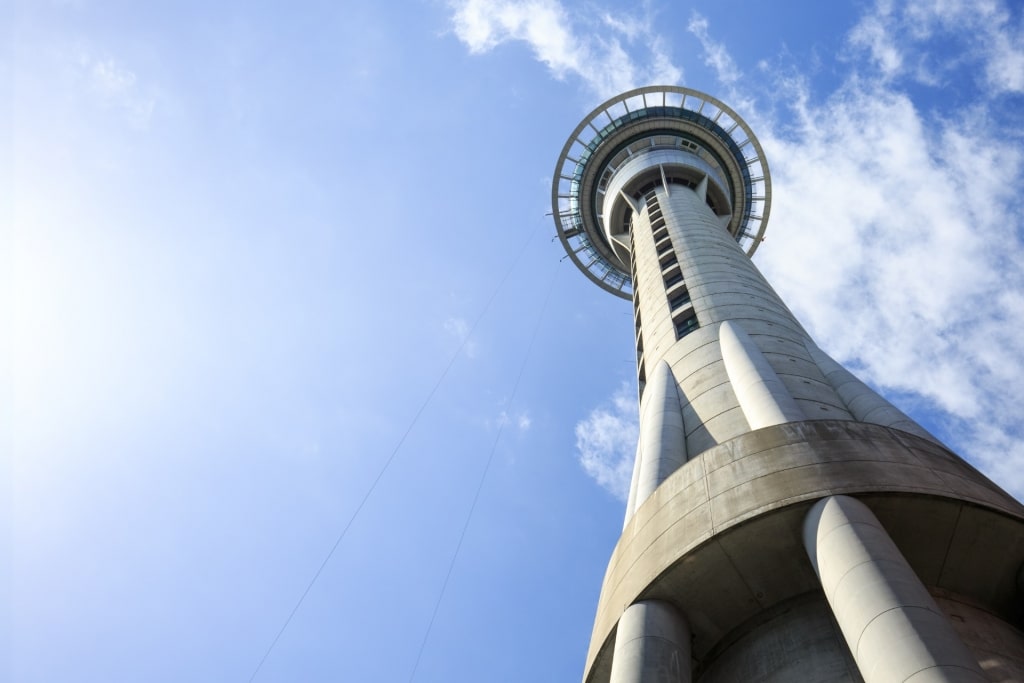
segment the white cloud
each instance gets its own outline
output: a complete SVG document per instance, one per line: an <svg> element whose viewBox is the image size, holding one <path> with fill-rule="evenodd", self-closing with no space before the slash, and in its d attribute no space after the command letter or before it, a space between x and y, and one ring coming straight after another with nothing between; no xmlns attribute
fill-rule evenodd
<svg viewBox="0 0 1024 683"><path fill-rule="evenodd" d="M694 11L687 28L700 42L704 53L704 63L713 69L719 81L725 85L730 85L736 82L742 75L724 45L713 40L708 33L709 22L705 18Z"/></svg>
<svg viewBox="0 0 1024 683"><path fill-rule="evenodd" d="M135 86L136 78L134 73L119 66L111 59L94 61L89 68L94 85L101 91L112 96L121 96L127 93Z"/></svg>
<svg viewBox="0 0 1024 683"><path fill-rule="evenodd" d="M599 96L604 99L634 87L651 83L678 83L683 72L672 63L666 41L654 32L651 21L647 17L602 15L600 24L582 27L573 21L559 0L459 0L452 3L454 32L473 54L484 53L505 42L522 41L530 46L538 60L545 64L556 78L562 79L569 75L578 77ZM641 61L626 51L619 36L643 46L646 56ZM598 34L597 28L605 29L605 35Z"/></svg>
<svg viewBox="0 0 1024 683"><path fill-rule="evenodd" d="M891 20L891 6L879 1L875 14L863 17L850 34L849 39L851 44L857 47L866 48L877 66L884 75L889 76L899 73L903 66L904 59L901 51L897 46L889 24Z"/></svg>
<svg viewBox="0 0 1024 683"><path fill-rule="evenodd" d="M148 128L156 103L156 97L152 90L145 90L139 85L137 75L132 71L111 58L97 58L85 52L78 55L78 65L83 71L89 87L100 99L104 105L121 111L131 126L140 129Z"/></svg>
<svg viewBox="0 0 1024 683"><path fill-rule="evenodd" d="M502 429L506 427L512 426L521 432L525 432L529 430L532 425L532 420L526 410L518 413L510 413L506 410L502 410L495 421L486 420L487 427L496 426Z"/></svg>
<svg viewBox="0 0 1024 683"><path fill-rule="evenodd" d="M789 81L791 112L798 128L782 131L769 120L754 122L772 168L774 201L767 242L758 255L761 268L824 348L866 380L939 413L939 421L950 444L1018 496L1024 495L1024 450L1019 408L1024 402L1024 241L1024 222L1018 209L1024 184L1024 153L1011 143L983 102L946 119L925 113L883 73L875 80L853 76L823 103L813 104L805 82Z"/></svg>
<svg viewBox="0 0 1024 683"><path fill-rule="evenodd" d="M634 40L638 37L649 33L649 28L646 21L640 17L620 16L615 16L605 12L602 16L602 22L607 26L621 33L630 41Z"/></svg>
<svg viewBox="0 0 1024 683"><path fill-rule="evenodd" d="M926 85L941 85L944 75L967 64L979 64L974 76L992 95L1024 92L1024 20L1018 15L1015 26L1012 13L1002 0L914 0L896 4L890 0L877 0L873 9L864 15L848 36L852 48L866 50L873 64L885 78L907 76ZM957 45L960 49L934 49L938 39Z"/></svg>
<svg viewBox="0 0 1024 683"><path fill-rule="evenodd" d="M989 81L997 90L1018 93L1024 92L1024 31L1018 30L1015 35L1008 32L998 34L993 37L986 67L986 75Z"/></svg>
<svg viewBox="0 0 1024 683"><path fill-rule="evenodd" d="M636 397L636 392L628 383L624 383L605 404L595 409L583 420L576 425L575 432L579 460L585 471L602 486L622 501L627 500L639 430Z"/></svg>
<svg viewBox="0 0 1024 683"><path fill-rule="evenodd" d="M467 321L460 317L448 317L443 324L444 331L457 340L468 358L476 358L479 353L479 345L470 337L471 329Z"/></svg>

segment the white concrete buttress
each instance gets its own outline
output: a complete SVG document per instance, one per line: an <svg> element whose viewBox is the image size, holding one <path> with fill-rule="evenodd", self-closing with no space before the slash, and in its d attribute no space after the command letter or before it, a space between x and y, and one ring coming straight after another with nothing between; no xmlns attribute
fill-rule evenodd
<svg viewBox="0 0 1024 683"><path fill-rule="evenodd" d="M872 512L861 501L840 495L819 500L811 509L804 521L804 543L844 637L866 683L982 683L988 680L943 613Z"/></svg>
<svg viewBox="0 0 1024 683"><path fill-rule="evenodd" d="M820 349L813 341L805 340L805 346L813 360L855 420L899 429L928 439L942 445L941 442L897 408L879 395Z"/></svg>
<svg viewBox="0 0 1024 683"><path fill-rule="evenodd" d="M639 474L640 473L642 458L642 449L643 441L638 439L633 469L632 470L631 481L624 518L623 527L627 525L632 517L635 505Z"/></svg>
<svg viewBox="0 0 1024 683"><path fill-rule="evenodd" d="M687 461L683 420L676 382L669 365L663 360L656 365L647 382L641 407L640 424L640 440L641 448L636 477L636 490L630 514L640 507L665 479Z"/></svg>
<svg viewBox="0 0 1024 683"><path fill-rule="evenodd" d="M684 618L672 604L663 601L648 600L634 603L624 611L618 622L609 683L692 683L691 664L690 630Z"/></svg>
<svg viewBox="0 0 1024 683"><path fill-rule="evenodd" d="M786 423L807 420L804 414L756 344L738 323L726 320L720 325L719 338L723 360L730 382L748 423L754 429Z"/></svg>

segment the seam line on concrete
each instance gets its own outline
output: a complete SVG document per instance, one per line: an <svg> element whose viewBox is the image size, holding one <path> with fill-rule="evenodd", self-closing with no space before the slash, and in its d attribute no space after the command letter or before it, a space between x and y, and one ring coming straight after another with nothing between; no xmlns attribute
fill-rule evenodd
<svg viewBox="0 0 1024 683"><path fill-rule="evenodd" d="M644 546L644 551L654 545L656 541L666 534L678 524L686 522L690 516L700 508L695 508L667 528L661 533L654 537L650 543ZM713 536L717 531L712 519L711 529L707 537L695 543L693 547L702 543ZM613 585L613 591L617 589L632 571L621 572L619 581ZM632 562L627 566L630 571L642 558L645 552L641 552L636 554ZM710 510L709 512L709 520L710 518Z"/></svg>
<svg viewBox="0 0 1024 683"><path fill-rule="evenodd" d="M736 574L740 579L743 585L748 591L749 595L762 610L765 609L765 605L757 597L756 593L747 582L746 577L736 564L726 548L722 543L720 539L716 538L715 541L721 551Z"/></svg>
<svg viewBox="0 0 1024 683"><path fill-rule="evenodd" d="M964 470L955 466L959 463L950 460L945 463L952 466L948 469L935 470L939 475L955 477L960 480L970 482L974 485L996 494L1004 500L1009 498L1009 494L991 482L981 482L964 475ZM969 470L970 474L976 474L977 470Z"/></svg>
<svg viewBox="0 0 1024 683"><path fill-rule="evenodd" d="M926 667L914 672L905 678L903 679L904 683L920 673L932 669L958 669L972 673L977 679L978 672L970 668L955 664L939 664L934 666Z"/></svg>
<svg viewBox="0 0 1024 683"><path fill-rule="evenodd" d="M725 462L717 467L710 469L710 471L715 471L731 464L754 456L761 455L770 451L791 446L796 446L800 442L793 442L788 441L770 445L755 451L752 451L741 457ZM851 420L838 420L834 418L826 418L822 420L808 420L798 423L783 423L786 424L802 424L808 422L843 422L848 423L857 421ZM855 442L860 440L846 433L842 438L831 439L827 440L830 443L837 442ZM734 439L730 439L722 444L728 443ZM760 430L752 430L749 434ZM703 454L698 454L698 457Z"/></svg>
<svg viewBox="0 0 1024 683"><path fill-rule="evenodd" d="M957 513L957 517L953 525L940 568L937 579L938 585L943 585L943 580L954 538L956 537L963 513L964 507L962 503L958 508Z"/></svg>
<svg viewBox="0 0 1024 683"><path fill-rule="evenodd" d="M675 642L669 639L665 638L661 636L637 636L637 637L627 640L623 642L623 646L624 646L639 640L658 640L663 641L670 644L670 645L675 646Z"/></svg>
<svg viewBox="0 0 1024 683"><path fill-rule="evenodd" d="M878 565L885 564L894 565L898 568L902 568L902 564L896 561L887 559L879 559L873 558L858 563L852 566L837 580L833 583L833 596L835 592L837 592L850 573L859 568L867 564L873 564Z"/></svg>
<svg viewBox="0 0 1024 683"><path fill-rule="evenodd" d="M792 471L804 468L852 463L884 463L892 465L927 471L931 471L930 468L910 463L891 463L881 458L875 459L848 458L841 460L820 460L785 468L777 469L769 473L748 479L722 490L715 494L716 497L769 476L773 476L779 473ZM948 489L918 483L916 489L923 491L931 491L949 493ZM731 462L739 462L751 456L746 456ZM723 468L719 467L715 471ZM879 490L884 490L880 486Z"/></svg>
<svg viewBox="0 0 1024 683"><path fill-rule="evenodd" d="M701 423L691 431L687 432L685 430L685 421L684 424L684 436L688 438L703 428L708 432L709 436L711 436L710 431L706 429L708 423L730 412L733 412L738 410L742 411L742 406L736 405L714 414L707 417L703 417L698 414L698 418L701 418ZM714 446L710 446L697 454L699 455L726 442L720 442L716 440Z"/></svg>
<svg viewBox="0 0 1024 683"><path fill-rule="evenodd" d="M897 610L917 610L926 612L930 614L936 614L942 618L946 619L945 615L937 613L930 609L924 607L908 605L896 605L877 614L863 626L857 639L856 650L859 657L859 649L861 640L873 622L887 613ZM927 668L936 668L934 667L924 667ZM916 628L914 633L917 633Z"/></svg>

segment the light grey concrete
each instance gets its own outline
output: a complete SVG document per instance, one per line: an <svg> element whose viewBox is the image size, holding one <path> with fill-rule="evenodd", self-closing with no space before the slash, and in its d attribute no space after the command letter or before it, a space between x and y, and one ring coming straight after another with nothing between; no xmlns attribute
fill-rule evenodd
<svg viewBox="0 0 1024 683"><path fill-rule="evenodd" d="M804 414L763 354L739 323L727 321L719 326L719 337L725 367L729 380L751 429L755 429L790 422L803 421Z"/></svg>
<svg viewBox="0 0 1024 683"><path fill-rule="evenodd" d="M1024 680L1024 633L992 613L973 604L949 597L944 593L935 596L938 605L948 617L960 637L976 657L989 680L1000 683L1018 683Z"/></svg>
<svg viewBox="0 0 1024 683"><path fill-rule="evenodd" d="M781 603L752 618L724 638L718 647L707 656L699 677L700 683L804 683L808 682L863 683L858 670L832 617L829 606L821 595L809 593Z"/></svg>
<svg viewBox="0 0 1024 683"><path fill-rule="evenodd" d="M616 207L626 186L635 184L634 179L641 176L648 177L656 170L664 184L665 174L665 167L693 169L697 177L703 177L701 184L706 195L708 185L707 180L709 176L714 179L715 190L724 197L724 191L720 188L728 188L727 183L721 178L720 173L709 164L694 153L676 148L655 148L645 150L633 155L616 169L615 174L605 190L601 216L606 236L610 236L614 232L622 225L622 206Z"/></svg>
<svg viewBox="0 0 1024 683"><path fill-rule="evenodd" d="M632 604L623 613L618 623L610 679L610 683L691 683L691 673L690 632L685 620L674 606L664 601L648 600Z"/></svg>
<svg viewBox="0 0 1024 683"><path fill-rule="evenodd" d="M826 354L811 341L807 339L806 346L811 356L854 418L858 420L897 428L939 442L936 438L875 392Z"/></svg>
<svg viewBox="0 0 1024 683"><path fill-rule="evenodd" d="M766 609L809 591L821 591L821 584L808 559L802 534L803 521L812 503L837 492L864 496L919 576L928 577L929 590L944 591L989 612L1008 626L1019 618L1017 573L1024 562L1024 507L936 442L893 429L849 420L824 420L782 424L750 432L696 455L661 484L625 527L608 565L596 616L584 681L605 683L610 670L614 629L623 606L642 599L665 599L684 609L693 634L693 655L700 661L731 633Z"/></svg>
<svg viewBox="0 0 1024 683"><path fill-rule="evenodd" d="M869 681L981 680L977 659L991 681L1019 678L1020 621L1024 615L1024 508L821 350L747 256L761 243L770 206L771 182L763 151L747 126L721 102L686 89L668 87L633 90L602 105L575 129L559 160L551 193L557 231L574 264L609 293L633 299L641 428L624 524L602 586L584 677L587 683L652 680L650 671L672 676L670 641L692 648L694 681L860 681L844 635L857 634L852 646ZM877 522L833 529L811 554L822 578L808 560L802 529L810 507L820 499L852 493L871 509ZM685 615L689 639L656 635L667 631L653 604ZM841 636L820 589L835 584L829 598L843 627ZM939 596L948 620L930 595Z"/></svg>
<svg viewBox="0 0 1024 683"><path fill-rule="evenodd" d="M625 512L623 526L627 525L631 518L634 512L639 477L642 459L642 451L643 441L638 439L631 478L631 482Z"/></svg>
<svg viewBox="0 0 1024 683"><path fill-rule="evenodd" d="M641 403L640 426L640 442L643 446L637 477L637 486L633 509L639 506L679 467L687 461L682 413L676 383L668 364L661 360L648 378L645 394Z"/></svg>
<svg viewBox="0 0 1024 683"><path fill-rule="evenodd" d="M974 656L961 641L950 623L875 516L864 504L848 496L831 496L817 502L808 513L804 526L804 543L836 619L866 683L985 682L986 678Z"/></svg>

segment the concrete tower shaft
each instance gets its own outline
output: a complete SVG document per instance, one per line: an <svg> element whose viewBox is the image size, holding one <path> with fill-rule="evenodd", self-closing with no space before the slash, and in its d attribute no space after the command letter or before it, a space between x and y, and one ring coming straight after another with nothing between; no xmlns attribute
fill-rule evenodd
<svg viewBox="0 0 1024 683"><path fill-rule="evenodd" d="M820 350L748 257L763 239L771 198L770 174L761 147L745 123L721 102L688 89L665 87L631 91L602 105L576 129L560 157L552 196L559 235L577 266L602 288L633 300L637 350L640 435L622 535L613 553L603 584L584 680L635 683L643 681L945 681L1024 680L1024 601L1020 579L1024 558L1024 507Z"/></svg>

